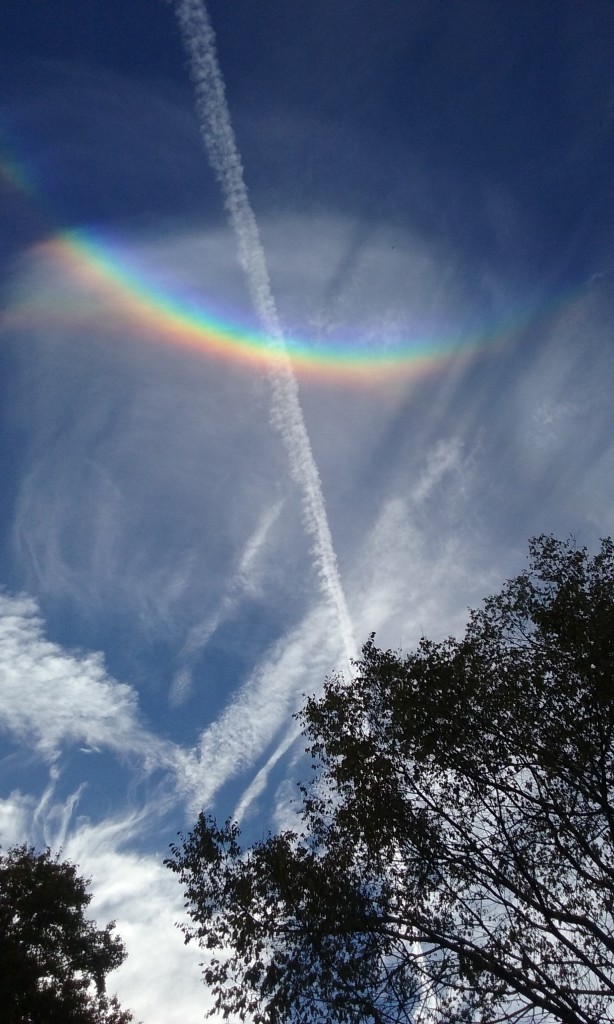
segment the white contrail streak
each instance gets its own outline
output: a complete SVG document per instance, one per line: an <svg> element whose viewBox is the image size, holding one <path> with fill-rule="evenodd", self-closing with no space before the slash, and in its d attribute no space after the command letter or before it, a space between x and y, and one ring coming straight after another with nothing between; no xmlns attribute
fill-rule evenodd
<svg viewBox="0 0 614 1024"><path fill-rule="evenodd" d="M300 404L296 379L286 352L283 334L270 282L266 260L255 216L248 197L240 155L237 148L216 51L215 37L203 0L177 0L176 11L195 89L197 112L210 163L221 187L227 212L237 240L239 261L245 273L252 303L270 343L272 356L269 372L273 395L272 420L282 437L288 453L292 477L302 490L305 528L312 540L312 549L324 594L335 610L348 662L355 656L356 648L351 621L340 578L319 476Z"/></svg>

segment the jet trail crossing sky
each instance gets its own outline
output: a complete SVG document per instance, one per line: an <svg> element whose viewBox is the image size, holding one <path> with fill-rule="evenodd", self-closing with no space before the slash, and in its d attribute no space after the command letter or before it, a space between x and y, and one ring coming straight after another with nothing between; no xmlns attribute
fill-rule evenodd
<svg viewBox="0 0 614 1024"><path fill-rule="evenodd" d="M195 89L197 114L210 163L223 192L224 201L237 242L239 261L245 273L252 303L277 357L286 348L255 215L248 198L241 158L237 148L216 51L215 37L205 5L199 0L178 0L176 11ZM279 431L288 453L292 477L302 490L305 527L313 542L312 548L323 592L335 609L347 662L357 655L352 625L338 569L319 476L299 399L297 382L289 361L280 364L277 358L268 370L273 393L271 421Z"/></svg>

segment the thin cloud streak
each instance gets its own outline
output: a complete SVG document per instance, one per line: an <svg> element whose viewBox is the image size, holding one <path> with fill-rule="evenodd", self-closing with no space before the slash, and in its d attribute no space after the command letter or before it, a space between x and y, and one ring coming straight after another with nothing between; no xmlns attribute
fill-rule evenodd
<svg viewBox="0 0 614 1024"><path fill-rule="evenodd" d="M269 781L270 774L272 770L295 742L301 734L301 728L297 725L292 725L287 731L285 736L277 746L264 765L256 774L251 782L242 795L232 814L233 820L241 823L247 811L254 802L265 790Z"/></svg>
<svg viewBox="0 0 614 1024"><path fill-rule="evenodd" d="M312 678L322 681L339 664L340 648L336 637L326 636L326 626L329 616L328 605L322 600L314 606L297 627L279 641L259 665L222 714L202 733L198 751L187 753L176 775L190 813L198 813L202 806L211 806L219 790L229 781L253 768L265 750L275 742L284 744L289 716L302 704L302 694L310 687ZM243 813L251 802L251 798L239 800Z"/></svg>
<svg viewBox="0 0 614 1024"><path fill-rule="evenodd" d="M239 260L245 274L252 303L277 357L285 352L284 339L255 215L250 203L226 99L224 85L217 57L215 37L203 0L178 0L176 11L196 93L196 108L210 163L221 187L225 205L237 242ZM302 491L305 529L312 540L312 550L324 594L335 609L347 661L351 662L356 653L354 633L340 577L319 476L300 404L297 383L289 360L278 362L269 366L269 377L272 389L272 421L282 438L289 456L291 475Z"/></svg>
<svg viewBox="0 0 614 1024"><path fill-rule="evenodd" d="M169 695L169 701L174 706L180 706L188 697L192 688L192 673L197 660L222 622L236 611L241 594L252 596L259 592L259 586L255 571L255 566L264 547L270 530L277 520L283 506L283 501L279 501L266 511L250 537L240 558L238 567L230 579L218 609L203 622L199 623L191 629L180 654L180 666L175 674Z"/></svg>

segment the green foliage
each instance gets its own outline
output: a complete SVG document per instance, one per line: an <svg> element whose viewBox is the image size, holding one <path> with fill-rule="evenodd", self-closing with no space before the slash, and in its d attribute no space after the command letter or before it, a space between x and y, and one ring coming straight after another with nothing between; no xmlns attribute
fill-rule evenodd
<svg viewBox="0 0 614 1024"><path fill-rule="evenodd" d="M327 681L322 697L309 699L300 715L316 770L312 785L302 789L302 834L284 832L242 852L237 827L201 816L193 832L173 849L168 863L184 883L190 922L184 933L210 951L203 974L224 1014L274 1024L282 1021L477 1022L554 1020L578 1024L614 1021L614 544L607 539L596 556L547 536L531 542L529 568L472 614L463 640L424 641L406 658L377 648L371 636L351 682L337 676Z"/></svg>
<svg viewBox="0 0 614 1024"><path fill-rule="evenodd" d="M105 995L105 976L122 963L126 954L121 940L113 934L114 923L99 931L84 915L92 897L87 890L87 882L78 875L75 866L52 856L49 850L38 854L30 847L22 845L0 855L0 1019L7 1024L128 1024L133 1018L129 1012L121 1010L116 999Z"/></svg>

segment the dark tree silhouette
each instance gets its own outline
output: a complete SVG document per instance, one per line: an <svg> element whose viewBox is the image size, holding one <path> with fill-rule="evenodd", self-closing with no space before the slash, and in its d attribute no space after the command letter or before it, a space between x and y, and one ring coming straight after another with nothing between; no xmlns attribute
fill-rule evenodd
<svg viewBox="0 0 614 1024"><path fill-rule="evenodd" d="M75 866L52 856L50 850L37 854L34 848L22 845L0 854L0 1020L5 1024L128 1024L133 1018L130 1012L121 1010L116 998L105 995L105 976L122 963L126 955L122 942L113 932L113 922L100 930L84 916L92 897L87 890L88 882L78 875Z"/></svg>
<svg viewBox="0 0 614 1024"><path fill-rule="evenodd" d="M316 773L310 786L302 788L302 831L280 833L242 852L237 826L201 816L193 832L173 846L168 863L183 883L191 922L183 931L208 951L203 974L222 1012L263 1022L300 1021L451 1022L548 1021L587 1024L614 1020L614 545L607 539L596 556L549 536L531 542L529 568L472 614L463 640L422 641L416 651L403 657L367 642L354 679L330 678L321 697L308 700L301 715Z"/></svg>

